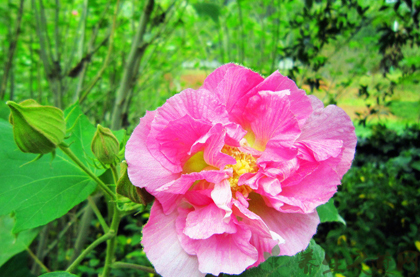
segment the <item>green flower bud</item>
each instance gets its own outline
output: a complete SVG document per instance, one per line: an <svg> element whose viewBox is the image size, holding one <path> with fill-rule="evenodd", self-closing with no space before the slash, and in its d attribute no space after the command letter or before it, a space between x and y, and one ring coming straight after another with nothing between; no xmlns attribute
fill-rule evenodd
<svg viewBox="0 0 420 277"><path fill-rule="evenodd" d="M121 169L120 170L120 177L116 185L116 192L120 195L129 198L132 202L144 205L145 207L149 203L153 201L154 197L150 194L143 188L140 188L133 185L130 180L127 173L127 164L124 160L120 165Z"/></svg>
<svg viewBox="0 0 420 277"><path fill-rule="evenodd" d="M96 158L103 164L111 164L117 159L119 152L119 142L109 128L105 128L98 124L97 129L91 143L91 149Z"/></svg>
<svg viewBox="0 0 420 277"><path fill-rule="evenodd" d="M32 99L28 99L18 104L12 101L5 102L11 110L9 121L13 126L14 140L21 151L26 153L45 154L52 152L64 139L66 131L66 123L64 117L63 111L55 107L49 106L42 106Z"/></svg>

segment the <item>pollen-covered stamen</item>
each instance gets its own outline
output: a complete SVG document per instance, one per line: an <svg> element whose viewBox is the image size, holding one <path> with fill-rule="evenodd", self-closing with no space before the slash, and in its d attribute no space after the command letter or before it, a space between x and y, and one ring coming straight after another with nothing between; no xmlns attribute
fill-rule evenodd
<svg viewBox="0 0 420 277"><path fill-rule="evenodd" d="M258 171L258 167L256 163L256 159L251 154L245 153L241 151L236 147L227 146L225 145L222 150L222 152L235 158L236 164L232 165L228 165L224 168L233 168L233 175L228 179L234 196L236 191L240 191L245 198L253 190L249 186L243 185L238 187L238 183L240 176L246 173L255 173Z"/></svg>

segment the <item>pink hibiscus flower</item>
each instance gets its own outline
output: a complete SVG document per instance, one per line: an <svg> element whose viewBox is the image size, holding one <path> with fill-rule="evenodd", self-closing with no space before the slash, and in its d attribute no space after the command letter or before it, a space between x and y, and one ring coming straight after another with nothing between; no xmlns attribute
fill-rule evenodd
<svg viewBox="0 0 420 277"><path fill-rule="evenodd" d="M152 112L148 112L140 121L127 144L126 153L129 177L134 185L143 188L156 197L148 223L144 226L142 243L147 256L160 275L167 276L204 276L207 272L216 276L220 273L237 274L264 261L267 255L294 255L307 247L319 224L316 207L327 202L336 191L342 177L350 167L355 152L356 138L352 122L343 110L333 105L324 108L323 103L314 96L307 96L303 90L298 89L294 82L277 72L265 79L249 69L233 64L226 64L209 75L200 90L187 89L169 99L163 106Z"/></svg>

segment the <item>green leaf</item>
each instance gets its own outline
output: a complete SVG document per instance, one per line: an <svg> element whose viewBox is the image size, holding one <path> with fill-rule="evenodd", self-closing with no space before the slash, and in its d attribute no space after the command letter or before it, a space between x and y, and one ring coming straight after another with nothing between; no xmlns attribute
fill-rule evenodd
<svg viewBox="0 0 420 277"><path fill-rule="evenodd" d="M42 277L77 277L77 275L72 274L65 271L55 271L57 272L52 272L41 275L39 276Z"/></svg>
<svg viewBox="0 0 420 277"><path fill-rule="evenodd" d="M317 207L317 211L320 218L320 222L322 223L327 222L339 222L345 225L346 225L346 223L344 219L339 215L337 210L335 206L334 205L334 201L332 197L328 202L321 206Z"/></svg>
<svg viewBox="0 0 420 277"><path fill-rule="evenodd" d="M0 268L0 276L26 277L36 277L35 275L31 274L30 270L28 266L29 265L28 261L30 257L26 251L23 251L10 259L3 265Z"/></svg>
<svg viewBox="0 0 420 277"><path fill-rule="evenodd" d="M104 173L106 170L96 168L93 161L95 156L91 150L91 143L96 131L96 127L91 123L81 110L77 102L66 109L64 112L65 117L67 121L67 128L70 132L71 136L66 142L71 145L71 149L78 158L94 173L98 176ZM112 131L117 138L120 143L123 141L125 134L125 130L120 130L118 131Z"/></svg>
<svg viewBox="0 0 420 277"><path fill-rule="evenodd" d="M0 267L5 263L11 258L18 253L25 250L31 243L37 235L40 229L33 229L21 232L17 235L12 234L12 229L14 224L14 220L8 215L0 216Z"/></svg>
<svg viewBox="0 0 420 277"><path fill-rule="evenodd" d="M194 8L199 16L209 16L215 23L219 23L220 8L217 4L204 2L202 3L197 3L193 5Z"/></svg>
<svg viewBox="0 0 420 277"><path fill-rule="evenodd" d="M246 271L238 276L249 277L305 277L309 276L314 277L332 277L332 273L329 271L329 267L325 259L325 253L323 249L312 240L311 241L308 247L305 251L301 252L294 256L283 256L271 257L257 267Z"/></svg>
<svg viewBox="0 0 420 277"><path fill-rule="evenodd" d="M0 161L1 159L0 170L2 181L0 187L0 216L14 212L16 221L13 229L14 233L44 225L51 221L64 215L73 207L86 199L96 188L96 183L83 171L72 162L61 150L57 149L56 157L51 162L51 157L45 155L37 161L20 167L24 164L34 159L36 155L23 153L19 151L13 140L12 126L0 118ZM95 167L93 162L94 158L90 145L96 129L82 113L77 103L65 110L65 116L67 120L67 129L73 127L70 138L66 140L75 155L95 174L99 176L104 173L105 169ZM125 130L113 132L120 141L124 138Z"/></svg>
<svg viewBox="0 0 420 277"><path fill-rule="evenodd" d="M22 165L34 159L36 155L32 154L26 154L19 151L13 140L12 127L8 122L0 120L0 159L2 162L0 165L0 170L2 178L0 193L0 216L14 212L16 221L13 230L14 233L33 228L46 224L51 221L62 216L75 206L87 198L96 188L96 184L79 168L66 156L59 149L53 162L50 156L44 156L37 161L23 166ZM71 147L75 154L80 156L83 151L75 144Z"/></svg>

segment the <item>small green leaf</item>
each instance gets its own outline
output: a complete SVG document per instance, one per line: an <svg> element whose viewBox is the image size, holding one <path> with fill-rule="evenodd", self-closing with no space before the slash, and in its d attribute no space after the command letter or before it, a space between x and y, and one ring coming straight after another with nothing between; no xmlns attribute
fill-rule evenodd
<svg viewBox="0 0 420 277"><path fill-rule="evenodd" d="M41 275L39 276L42 277L77 277L77 275L72 274L65 271L55 271L57 272L52 272Z"/></svg>
<svg viewBox="0 0 420 277"><path fill-rule="evenodd" d="M18 253L25 250L31 243L38 233L40 229L31 229L20 233L16 235L12 234L13 224L14 226L14 220L8 215L0 216L0 267L5 263L11 258Z"/></svg>
<svg viewBox="0 0 420 277"><path fill-rule="evenodd" d="M346 225L346 223L344 219L339 215L337 210L335 206L334 205L334 201L332 197L328 202L321 206L317 207L317 211L320 218L320 222L322 223L327 222L339 222L345 225Z"/></svg>

